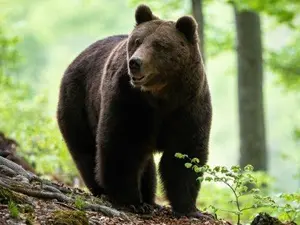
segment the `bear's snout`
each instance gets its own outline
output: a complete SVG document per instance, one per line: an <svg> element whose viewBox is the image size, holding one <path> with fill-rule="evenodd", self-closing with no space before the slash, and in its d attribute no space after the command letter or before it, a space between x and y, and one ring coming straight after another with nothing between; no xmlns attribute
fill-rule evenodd
<svg viewBox="0 0 300 225"><path fill-rule="evenodd" d="M134 74L140 72L142 64L142 60L141 59L137 57L134 57L130 59L129 64L129 68L131 72L132 73Z"/></svg>

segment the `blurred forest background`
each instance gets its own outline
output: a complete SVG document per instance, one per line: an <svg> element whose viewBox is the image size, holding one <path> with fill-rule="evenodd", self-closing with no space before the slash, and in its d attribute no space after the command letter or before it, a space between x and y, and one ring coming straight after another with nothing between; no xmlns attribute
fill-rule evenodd
<svg viewBox="0 0 300 225"><path fill-rule="evenodd" d="M300 189L300 31L300 2L296 0L292 1L278 0L242 0L238 1L212 0L150 0L146 2L155 14L164 19L175 20L180 16L192 13L200 23L201 50L204 54L209 83L212 94L213 110L213 117L209 164L227 166L251 163L258 169L266 171L273 179L271 187L274 192L292 192ZM0 131L19 142L18 155L25 158L35 169L38 173L51 177L55 175L65 182L70 182L77 176L77 172L59 132L55 116L59 85L63 72L71 61L86 47L97 40L110 35L130 33L135 24L134 11L137 4L143 2L136 0L63 0L40 1L34 0L0 0ZM209 195L210 190L204 186L201 191L204 201L222 201Z"/></svg>

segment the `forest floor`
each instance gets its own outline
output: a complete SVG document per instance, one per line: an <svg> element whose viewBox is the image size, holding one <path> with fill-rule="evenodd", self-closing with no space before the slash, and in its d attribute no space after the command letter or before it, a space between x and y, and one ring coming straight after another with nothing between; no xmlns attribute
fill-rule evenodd
<svg viewBox="0 0 300 225"><path fill-rule="evenodd" d="M93 225L108 224L136 225L143 224L148 225L157 224L174 225L179 224L183 225L187 224L222 225L230 225L231 223L224 221L214 219L212 215L206 214L202 219L178 218L173 216L169 207L164 207L161 209L153 210L151 214L140 215L132 213L119 211L111 207L110 203L100 198L97 198L77 188L68 187L64 184L60 184L47 180L41 179L33 174L25 170L20 166L0 156L0 225L6 225L24 224L29 225L33 224L68 225L84 225L89 224Z"/></svg>
<svg viewBox="0 0 300 225"><path fill-rule="evenodd" d="M71 187L40 178L34 174L25 170L20 166L4 157L0 156L0 225L38 225L42 224L51 225L99 225L106 224L110 225L114 224L127 225L172 225L186 225L190 224L197 225L233 225L229 222L224 220L216 220L214 216L204 212L204 217L199 219L193 219L184 217L175 219L169 207L162 207L162 209L153 210L150 214L141 215L120 211L111 207L109 202L85 192L80 189ZM261 214L255 218L251 225L284 225L280 221L265 214Z"/></svg>

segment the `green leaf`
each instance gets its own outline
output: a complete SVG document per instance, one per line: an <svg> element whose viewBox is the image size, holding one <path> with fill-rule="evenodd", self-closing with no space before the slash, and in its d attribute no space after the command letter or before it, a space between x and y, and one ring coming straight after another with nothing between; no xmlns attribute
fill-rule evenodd
<svg viewBox="0 0 300 225"><path fill-rule="evenodd" d="M186 168L191 168L193 165L190 163L186 163L184 164Z"/></svg>
<svg viewBox="0 0 300 225"><path fill-rule="evenodd" d="M197 158L193 158L191 161L192 163L199 164L200 162L201 161Z"/></svg>
<svg viewBox="0 0 300 225"><path fill-rule="evenodd" d="M226 172L227 174L228 170L224 165L223 167L222 165L221 170L220 172L225 174Z"/></svg>
<svg viewBox="0 0 300 225"><path fill-rule="evenodd" d="M236 165L231 167L232 172L237 173L241 171L241 170L240 166Z"/></svg>
<svg viewBox="0 0 300 225"><path fill-rule="evenodd" d="M220 166L217 166L213 168L213 171L218 172L220 172L221 169Z"/></svg>
<svg viewBox="0 0 300 225"><path fill-rule="evenodd" d="M213 179L213 178L208 176L207 177L206 176L204 180L209 182L214 180Z"/></svg>
<svg viewBox="0 0 300 225"><path fill-rule="evenodd" d="M251 165L248 165L244 167L244 171L248 172L252 172L254 169L255 168Z"/></svg>
<svg viewBox="0 0 300 225"><path fill-rule="evenodd" d="M180 153L176 153L175 156L176 158L183 159L184 157L184 155Z"/></svg>
<svg viewBox="0 0 300 225"><path fill-rule="evenodd" d="M196 166L195 164L193 167L193 170L197 173L203 172L202 171L201 167Z"/></svg>

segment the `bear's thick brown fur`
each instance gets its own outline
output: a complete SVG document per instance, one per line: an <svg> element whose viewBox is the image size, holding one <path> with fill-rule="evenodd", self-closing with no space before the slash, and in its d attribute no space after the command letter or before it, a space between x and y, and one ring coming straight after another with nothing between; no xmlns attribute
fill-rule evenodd
<svg viewBox="0 0 300 225"><path fill-rule="evenodd" d="M130 35L112 36L96 42L81 53L70 65L62 78L57 115L60 129L69 150L89 190L95 195L106 194L115 206L131 207L142 211L150 205L155 205L156 174L153 153L157 151L163 152L159 167L159 171L161 176L166 194L174 212L179 215L196 216L201 216L195 205L200 185L196 180L197 175L189 169L185 168L183 160L177 159L174 155L178 152L199 158L203 166L207 161L212 112L210 94L200 52L198 47L197 24L193 18L188 16L181 17L175 22L161 20L152 14L150 8L141 4L135 11L136 25Z"/></svg>

